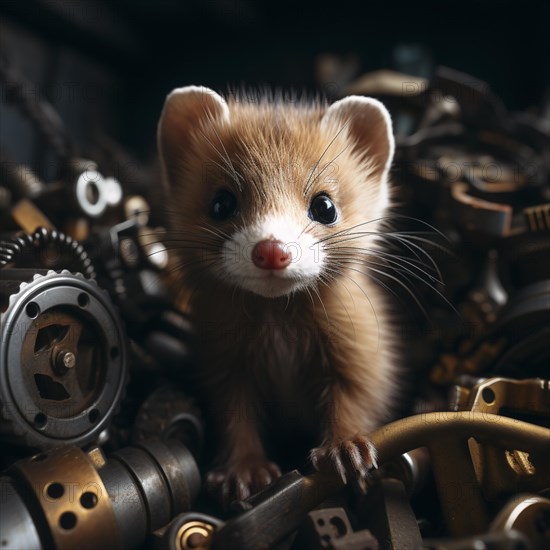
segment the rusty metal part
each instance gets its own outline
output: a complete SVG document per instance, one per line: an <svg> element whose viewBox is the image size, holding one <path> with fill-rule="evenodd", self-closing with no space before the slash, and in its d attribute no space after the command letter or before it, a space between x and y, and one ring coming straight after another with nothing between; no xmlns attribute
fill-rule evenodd
<svg viewBox="0 0 550 550"><path fill-rule="evenodd" d="M422 543L422 539L418 525L403 483L397 479L388 478L380 480L372 486L360 504L359 515L359 520L362 526L367 527L378 541L381 541L383 548L393 549L410 548L418 548Z"/></svg>
<svg viewBox="0 0 550 550"><path fill-rule="evenodd" d="M381 465L413 449L426 446L430 455L442 510L448 531L456 538L485 532L489 524L486 506L475 473L468 447L468 439L473 438L480 443L491 443L505 449L516 449L539 455L542 459L550 460L550 430L533 424L505 417L491 415L488 422L488 414L469 412L438 412L416 415L393 422L371 433L369 438L378 450L378 460ZM284 476L263 491L245 501L246 506L241 506L242 514L229 522L214 534L212 547L218 549L234 548L247 549L268 548L298 528L308 512L343 486L337 475L326 472L319 472L304 477L295 471Z"/></svg>
<svg viewBox="0 0 550 550"><path fill-rule="evenodd" d="M523 494L519 494L514 496L510 502L500 511L492 522L490 528L490 532L505 532L513 530L523 533L527 538L534 549L550 548L550 499L535 495Z"/></svg>
<svg viewBox="0 0 550 550"><path fill-rule="evenodd" d="M121 548L117 525L108 492L92 461L80 449L73 447L65 447L18 462L13 467L13 475L24 482L28 490L32 491L35 500L48 527L47 534L44 530L42 543L45 548L51 546L59 550L78 548L91 549L100 547ZM48 544L50 537L52 544Z"/></svg>
<svg viewBox="0 0 550 550"><path fill-rule="evenodd" d="M188 450L178 441L144 442L140 447L129 447L118 451L106 459L98 447L86 453L75 447L64 447L48 451L17 462L6 472L7 476L0 479L0 535L1 546L7 550L20 550L26 548L38 550L80 548L86 549L105 548L140 548L150 533L166 524L175 516L189 509L200 488L200 477L197 465Z"/></svg>
<svg viewBox="0 0 550 550"><path fill-rule="evenodd" d="M209 515L191 512L180 514L167 525L156 531L152 534L151 541L154 550L205 550L209 547L211 538L214 532L223 526L224 522L219 519Z"/></svg>
<svg viewBox="0 0 550 550"><path fill-rule="evenodd" d="M306 548L312 550L321 550L325 549L336 550L378 550L379 546L377 539L367 530L353 532L346 510L340 507L335 508L321 508L310 512L300 528L290 550L300 550Z"/></svg>
<svg viewBox="0 0 550 550"><path fill-rule="evenodd" d="M529 232L534 233L550 231L550 203L539 204L527 207L514 214L513 205L488 199L493 191L486 188L482 190L485 198L478 197L471 193L476 190L468 183L461 181L451 184L451 195L453 199L457 217L465 229L500 237L506 237Z"/></svg>
<svg viewBox="0 0 550 550"><path fill-rule="evenodd" d="M498 422L501 418L488 415L505 415L520 419L527 415L530 421L548 425L550 421L550 389L548 380L536 379L519 380L500 378L481 379L474 387L456 386L451 403L451 410L469 410L486 415L488 422ZM536 492L550 486L550 462L540 455L528 453L522 450L511 448L502 448L470 441L469 445L476 474L486 499L491 501L524 491Z"/></svg>
<svg viewBox="0 0 550 550"><path fill-rule="evenodd" d="M0 426L0 437L35 448L48 448L70 443L83 444L93 441L108 425L122 397L126 380L126 355L125 336L117 315L107 295L93 282L68 272L33 275L34 270L2 269L0 273L0 312L0 399L1 415L7 422Z"/></svg>

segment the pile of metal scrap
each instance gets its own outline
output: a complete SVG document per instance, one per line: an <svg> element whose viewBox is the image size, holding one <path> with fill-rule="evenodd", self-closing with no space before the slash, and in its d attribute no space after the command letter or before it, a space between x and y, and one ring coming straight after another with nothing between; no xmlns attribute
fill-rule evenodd
<svg viewBox="0 0 550 550"><path fill-rule="evenodd" d="M7 103L29 119L57 157L58 180L45 182L30 167L12 163L3 148L0 163L0 462L0 545L3 549L80 548L312 548L352 549L383 548L475 549L480 548L542 548L550 546L550 262L549 126L537 113L509 113L482 81L442 68L431 82L393 74L370 75L349 89L381 98L393 112L398 144L394 178L400 186L402 203L395 218L401 229L419 237L419 245L400 252L414 258L434 256L443 281L407 281L426 314L404 337L416 385L402 418L370 434L379 452L379 464L366 495L358 495L327 474L291 471L261 492L222 511L200 489L208 431L186 373L193 361L185 346L193 331L187 317L175 308L167 271L170 252L163 243L163 230L151 210L146 186L137 187L116 173L108 163L122 154L120 146L104 145L102 159L81 159L51 105L21 93L21 78L14 69L2 63L0 77ZM416 317L423 313L397 286L394 290Z"/></svg>

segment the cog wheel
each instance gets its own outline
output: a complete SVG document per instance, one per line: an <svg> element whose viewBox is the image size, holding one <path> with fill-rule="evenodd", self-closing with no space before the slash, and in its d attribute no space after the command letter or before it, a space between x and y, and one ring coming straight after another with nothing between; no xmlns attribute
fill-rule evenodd
<svg viewBox="0 0 550 550"><path fill-rule="evenodd" d="M0 421L0 438L29 447L43 449L68 444L83 445L95 440L108 425L123 395L127 377L125 333L107 293L101 290L94 281L68 271L39 274L29 269L1 269L0 274Z"/></svg>

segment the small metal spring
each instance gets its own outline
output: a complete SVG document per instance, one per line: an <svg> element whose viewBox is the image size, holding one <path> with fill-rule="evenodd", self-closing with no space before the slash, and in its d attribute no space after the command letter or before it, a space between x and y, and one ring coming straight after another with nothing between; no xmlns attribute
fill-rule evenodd
<svg viewBox="0 0 550 550"><path fill-rule="evenodd" d="M49 230L43 227L38 229L31 235L24 233L20 233L8 240L0 241L0 268L5 266L15 260L24 252L34 248L39 248L43 249L47 246L52 244L58 247L62 251L68 252L76 261L78 265L78 271L82 273L85 277L92 279L96 279L96 273L92 262L84 248L80 243L64 233L56 230Z"/></svg>

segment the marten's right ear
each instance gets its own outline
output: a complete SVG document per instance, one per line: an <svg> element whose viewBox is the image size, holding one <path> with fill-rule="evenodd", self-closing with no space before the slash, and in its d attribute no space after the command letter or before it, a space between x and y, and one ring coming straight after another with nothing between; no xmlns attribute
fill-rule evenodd
<svg viewBox="0 0 550 550"><path fill-rule="evenodd" d="M183 159L185 153L190 147L191 143L195 136L200 139L200 129L211 122L229 122L229 110L226 102L221 96L209 88L196 86L188 86L175 89L167 96L159 122L157 138L159 151L165 174L169 179L171 185L173 173L178 171L177 166Z"/></svg>

